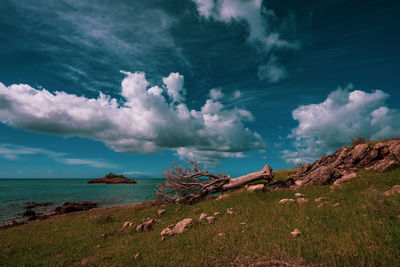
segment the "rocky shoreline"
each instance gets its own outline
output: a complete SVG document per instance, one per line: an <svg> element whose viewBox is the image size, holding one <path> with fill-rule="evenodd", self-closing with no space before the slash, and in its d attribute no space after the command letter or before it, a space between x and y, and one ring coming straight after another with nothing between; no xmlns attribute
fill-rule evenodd
<svg viewBox="0 0 400 267"><path fill-rule="evenodd" d="M14 227L31 223L36 221L40 221L59 217L82 213L86 213L96 211L130 208L130 207L139 206L147 207L155 205L155 200L151 200L143 202L139 202L132 204L120 205L105 207L99 207L96 205L102 202L91 202L87 201L77 202L66 202L60 205L56 205L50 202L41 203L33 202L28 202L21 204L25 211L22 216L8 222L3 225L0 225L0 231L8 229ZM48 209L41 209L41 207L53 207Z"/></svg>

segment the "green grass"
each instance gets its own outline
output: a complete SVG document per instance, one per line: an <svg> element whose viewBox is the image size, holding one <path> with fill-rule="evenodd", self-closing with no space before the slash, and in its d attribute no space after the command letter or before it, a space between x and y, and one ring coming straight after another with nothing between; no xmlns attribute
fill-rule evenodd
<svg viewBox="0 0 400 267"><path fill-rule="evenodd" d="M344 185L342 190L330 191L329 187L310 186L299 190L311 200L305 205L278 206L278 201L283 198L294 198L294 192L289 190L251 193L244 191L233 192L229 198L218 200L207 200L188 206L180 206L168 205L164 207L168 212L154 226L152 231L143 233L119 231L124 221L130 220L139 223L148 217L156 218L158 206L144 209L128 208L71 215L25 225L0 232L0 266L69 266L80 265L83 258L88 259L86 266L195 266L214 265L229 266L233 263L249 263L274 259L310 264L315 263L327 266L400 266L400 222L397 218L400 213L400 195L385 197L382 192L400 183L400 168L380 174L365 171L359 172L359 177ZM160 241L162 229L187 217L195 219L196 223L189 231ZM221 212L214 224L196 221L202 211L211 215L216 211ZM322 196L329 197L329 205L319 209L313 199ZM291 238L290 232L296 227L303 233L298 238ZM229 216L225 211L230 206L238 213ZM135 253L140 253L140 259L134 260ZM103 232L107 235L107 239L100 239ZM339 207L331 207L336 202L340 203Z"/></svg>

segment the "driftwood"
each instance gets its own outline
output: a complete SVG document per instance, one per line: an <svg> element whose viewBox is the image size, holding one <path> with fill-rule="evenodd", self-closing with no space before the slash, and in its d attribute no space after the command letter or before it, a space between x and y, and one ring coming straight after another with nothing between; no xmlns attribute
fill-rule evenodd
<svg viewBox="0 0 400 267"><path fill-rule="evenodd" d="M164 177L165 181L157 186L158 187L157 198L158 202L191 203L212 194L239 188L249 183L257 180L266 179L269 181L273 180L274 175L270 166L266 165L262 170L244 175L236 178L231 178L223 174L219 174L215 175L210 173L206 170L201 169L195 161L189 161L192 165L192 167L184 166L183 168L175 163L169 170L164 173Z"/></svg>

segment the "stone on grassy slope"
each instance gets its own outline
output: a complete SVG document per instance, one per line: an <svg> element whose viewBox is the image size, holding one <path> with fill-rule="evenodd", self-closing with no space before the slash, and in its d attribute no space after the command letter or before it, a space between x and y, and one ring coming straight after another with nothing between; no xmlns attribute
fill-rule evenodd
<svg viewBox="0 0 400 267"><path fill-rule="evenodd" d="M159 209L157 213L159 217L160 216L162 215L167 211L165 209Z"/></svg>
<svg viewBox="0 0 400 267"><path fill-rule="evenodd" d="M141 224L140 224L136 227L136 231L140 232L147 231L151 230L152 226L155 221L154 219L149 219L149 220Z"/></svg>
<svg viewBox="0 0 400 267"><path fill-rule="evenodd" d="M225 193L226 194L222 194L218 196L215 200L219 200L227 198L230 196L229 194Z"/></svg>
<svg viewBox="0 0 400 267"><path fill-rule="evenodd" d="M189 218L187 218L179 222L174 226L175 225L171 225L164 229L161 233L162 237L163 236L167 235L180 234L188 230L193 224L193 219Z"/></svg>
<svg viewBox="0 0 400 267"><path fill-rule="evenodd" d="M169 225L168 227L162 230L161 235L164 236L169 235L173 235L174 233L173 231L174 225Z"/></svg>
<svg viewBox="0 0 400 267"><path fill-rule="evenodd" d="M389 190L385 192L384 193L385 196L389 196L393 195L398 194L400 193L400 185L396 185L394 186Z"/></svg>
<svg viewBox="0 0 400 267"><path fill-rule="evenodd" d="M216 218L212 216L209 216L205 219L207 219L208 223L214 223L216 219Z"/></svg>
<svg viewBox="0 0 400 267"><path fill-rule="evenodd" d="M296 201L293 199L283 199L279 201L279 204L284 205L293 203Z"/></svg>
<svg viewBox="0 0 400 267"><path fill-rule="evenodd" d="M313 200L316 202L320 202L325 201L329 199L328 197L319 197Z"/></svg>
<svg viewBox="0 0 400 267"><path fill-rule="evenodd" d="M264 187L264 184L256 184L258 185L253 185L248 187L247 190L248 192L263 191Z"/></svg>
<svg viewBox="0 0 400 267"><path fill-rule="evenodd" d="M199 217L199 221L201 221L207 218L208 215L205 213L201 213Z"/></svg>
<svg viewBox="0 0 400 267"><path fill-rule="evenodd" d="M295 193L295 197L303 197L306 195L299 193Z"/></svg>
<svg viewBox="0 0 400 267"><path fill-rule="evenodd" d="M295 229L291 232L292 237L296 237L302 234L301 233L297 228Z"/></svg>
<svg viewBox="0 0 400 267"><path fill-rule="evenodd" d="M235 211L231 208L227 208L226 212L229 214L233 214L234 212Z"/></svg>
<svg viewBox="0 0 400 267"><path fill-rule="evenodd" d="M134 226L134 223L130 221L126 221L126 223L125 221L121 229L122 230L124 230L130 228Z"/></svg>
<svg viewBox="0 0 400 267"><path fill-rule="evenodd" d="M341 178L336 180L331 187L332 190L336 189L341 187L341 183L342 184L349 181L350 180L357 177L357 174L355 172L351 172L351 173L344 174Z"/></svg>

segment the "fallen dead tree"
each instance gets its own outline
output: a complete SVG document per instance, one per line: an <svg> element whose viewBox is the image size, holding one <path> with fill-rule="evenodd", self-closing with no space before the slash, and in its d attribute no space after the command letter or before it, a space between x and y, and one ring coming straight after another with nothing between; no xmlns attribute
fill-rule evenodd
<svg viewBox="0 0 400 267"><path fill-rule="evenodd" d="M239 188L251 182L258 180L265 179L269 181L273 180L274 175L270 166L266 165L262 170L251 173L235 178L231 178L223 174L212 174L205 170L201 169L195 161L188 161L192 166L190 167L186 165L182 168L176 163L167 171L164 174L165 181L157 186L158 190L157 195L157 201L161 203L169 202L178 203L190 203L203 198L211 194L227 191Z"/></svg>

